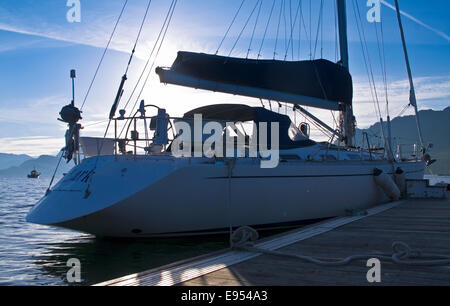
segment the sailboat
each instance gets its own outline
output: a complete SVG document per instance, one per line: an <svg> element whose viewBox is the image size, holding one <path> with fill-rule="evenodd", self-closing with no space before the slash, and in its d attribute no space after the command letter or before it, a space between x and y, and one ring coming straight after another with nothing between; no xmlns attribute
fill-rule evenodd
<svg viewBox="0 0 450 306"><path fill-rule="evenodd" d="M353 112L353 88L348 59L346 0L336 0L339 30L340 60L336 63L326 60L286 61L225 57L214 54L179 52L176 60L170 68L157 67L156 71L162 83L255 98L276 103L287 103L331 134L333 139L327 143L311 140L308 124L298 126L286 115L266 108L239 104L208 105L191 111L180 118L171 118L164 108L142 103L134 115L127 118L125 111L120 111L120 116L115 115L123 90L125 75L110 114L110 123L114 128L114 138L79 138L77 124L81 114L73 103L61 111L62 121L69 123L65 157L77 156L80 144L85 158L45 195L30 212L27 218L29 222L66 228L105 237L175 237L225 233L241 226L251 226L260 230L292 227L367 209L379 204L398 199L404 188L404 180L423 179L427 160L424 149L413 157L406 158L394 155L387 138L384 151L374 151L370 145L365 149L355 146L355 120ZM242 135L243 149L239 157L227 158L227 148L211 145L211 151L189 156L173 154L178 149L190 149L199 145L184 137L184 142L174 143L182 133L175 127L176 123L185 123L184 127L196 129L195 119L199 117L205 121L218 123L225 137L228 122L236 134L230 133L226 143L236 144ZM277 151L279 158L276 167L262 167L262 162L270 158L264 154L273 142L264 147L257 143L254 148L257 154L251 155L252 140L260 140L260 135L246 131L245 127L255 127L268 126L268 134L275 134L279 141ZM333 129L312 114L305 106L341 112L339 129ZM123 139L119 137L118 124L126 122L127 133ZM411 103L417 110L411 73ZM145 122L145 137L138 130L138 122ZM156 116L147 116L149 107L158 111ZM406 62L409 66L405 42L403 38ZM170 132L174 134L174 139L168 140ZM200 122L200 130L206 126ZM401 19L398 14L402 36Z"/></svg>

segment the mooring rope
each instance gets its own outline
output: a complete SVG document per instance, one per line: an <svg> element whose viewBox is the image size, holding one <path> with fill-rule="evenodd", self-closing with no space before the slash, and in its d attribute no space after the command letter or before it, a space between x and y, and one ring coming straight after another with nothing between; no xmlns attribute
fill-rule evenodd
<svg viewBox="0 0 450 306"><path fill-rule="evenodd" d="M255 243L259 237L258 233L255 229L245 226L236 230L231 237L232 249L260 253L273 256L285 257L297 259L306 262L322 266L345 266L357 261L364 261L373 258L394 263L395 264L409 266L450 266L450 256L444 255L422 253L418 251L412 250L410 246L403 242L394 242L392 245L393 252L390 254L383 253L379 254L353 255L342 259L320 258L316 258L312 256L286 253L278 251L273 251L255 247Z"/></svg>

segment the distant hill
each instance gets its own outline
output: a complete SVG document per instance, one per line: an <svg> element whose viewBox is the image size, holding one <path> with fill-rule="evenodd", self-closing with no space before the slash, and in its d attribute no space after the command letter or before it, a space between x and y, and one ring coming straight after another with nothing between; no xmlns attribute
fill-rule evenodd
<svg viewBox="0 0 450 306"><path fill-rule="evenodd" d="M41 177L46 178L52 176L55 170L59 157L44 155L37 158L30 158L26 160L19 165L0 170L0 176L7 177L26 177L31 171L35 169L41 173ZM64 173L67 173L74 166L73 162L68 164L63 160L56 175L60 176Z"/></svg>
<svg viewBox="0 0 450 306"><path fill-rule="evenodd" d="M443 111L425 110L419 112L420 121L422 126L423 134L426 145L432 144L434 146L428 152L437 162L429 168L435 174L446 175L450 175L450 106ZM393 149L395 150L398 144L403 144L403 153L407 154L413 151L412 150L414 143L419 143L415 116L406 116L395 118L391 123L392 127ZM369 136L369 140L372 146L376 146L383 145L381 134L380 123L378 123L365 130L357 130L356 135L356 140L357 146L361 146L362 136L362 132L367 132ZM366 142L363 146L367 147Z"/></svg>
<svg viewBox="0 0 450 306"><path fill-rule="evenodd" d="M10 154L0 153L0 170L6 169L12 167L21 165L24 162L31 159L33 158L27 155L20 155Z"/></svg>

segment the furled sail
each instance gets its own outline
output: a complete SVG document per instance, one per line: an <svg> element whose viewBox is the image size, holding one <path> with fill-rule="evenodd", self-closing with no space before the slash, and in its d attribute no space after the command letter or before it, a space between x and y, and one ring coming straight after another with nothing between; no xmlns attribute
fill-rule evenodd
<svg viewBox="0 0 450 306"><path fill-rule="evenodd" d="M346 68L342 66L323 59L317 60L291 62L287 61L243 59L188 52L179 52L177 58L170 69L157 68L156 71L160 78L161 82L233 94L291 103L327 109L339 110L339 103L352 104L353 90L352 77Z"/></svg>

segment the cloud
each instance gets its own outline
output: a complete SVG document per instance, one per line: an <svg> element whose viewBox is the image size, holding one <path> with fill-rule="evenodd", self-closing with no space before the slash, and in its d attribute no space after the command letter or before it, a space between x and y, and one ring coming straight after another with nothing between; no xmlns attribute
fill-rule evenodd
<svg viewBox="0 0 450 306"><path fill-rule="evenodd" d="M31 137L4 138L0 138L0 147L2 153L21 154L26 154L32 156L36 156L49 154L52 155L56 155L64 145L64 139L62 138L43 136L35 136Z"/></svg>
<svg viewBox="0 0 450 306"><path fill-rule="evenodd" d="M52 14L48 12L42 15L37 10L43 9L38 5L33 3L32 7L37 11L17 11L0 7L0 30L58 41L89 46L102 49L105 48L117 19L119 12L114 9L105 9L106 1L97 7L87 8L83 10L83 18L81 23L77 24L71 24L65 21L49 19ZM120 52L130 54L135 41L137 32L142 19L139 17L142 12L139 6L128 5L127 9L118 26L108 49ZM135 56L142 59L147 59L149 50L153 47L167 11L169 2L167 2L151 10L142 33ZM49 10L56 9L61 10L61 7L47 6ZM65 13L64 9L60 13ZM95 6L98 4L91 4Z"/></svg>
<svg viewBox="0 0 450 306"><path fill-rule="evenodd" d="M35 39L31 39L24 41L16 41L6 40L1 43L0 44L0 52L6 52L15 50L20 49L30 48L40 44L42 41L42 39L36 38Z"/></svg>
<svg viewBox="0 0 450 306"><path fill-rule="evenodd" d="M442 99L450 97L450 76L435 76L433 77L422 77L414 78L417 98L419 101L422 100L428 101L429 100ZM405 79L395 81L388 84L388 93L389 101L393 103L398 103L409 104L409 81ZM354 88L355 103L372 103L372 96L370 93L370 87L369 83L360 81L355 81ZM385 91L384 86L381 82L377 84L377 91L380 102L385 101Z"/></svg>
<svg viewBox="0 0 450 306"><path fill-rule="evenodd" d="M427 108L441 109L448 105L448 100L450 97L450 76L437 76L433 77L419 77L414 79L419 109L429 109ZM369 83L361 81L355 81L354 88L354 106L360 126L366 127L372 124L378 120L375 110ZM409 103L409 81L406 79L399 80L389 83L388 88L388 95L390 114L392 118L396 117ZM384 86L380 82L377 86L377 92L381 110L383 116L386 117L385 106L385 91Z"/></svg>
<svg viewBox="0 0 450 306"><path fill-rule="evenodd" d="M401 10L400 9L400 13L404 16L416 23L427 29L431 31L448 41L450 41L450 37L445 33L442 31L436 29L428 25L411 15ZM380 0L382 1L380 2L389 8L395 11L397 11L395 6L391 5L391 4L384 0Z"/></svg>
<svg viewBox="0 0 450 306"><path fill-rule="evenodd" d="M101 31L96 31L97 35L93 35L93 32L89 31L90 33L87 35L84 34L70 35L67 37L63 35L59 31L54 28L50 29L32 30L27 29L21 26L16 26L0 23L0 30L20 34L27 35L60 41L65 42L78 44L85 45L98 48L104 48L106 45L107 39L105 35ZM132 41L122 40L117 39L111 44L110 49L121 52L129 53L129 47Z"/></svg>

